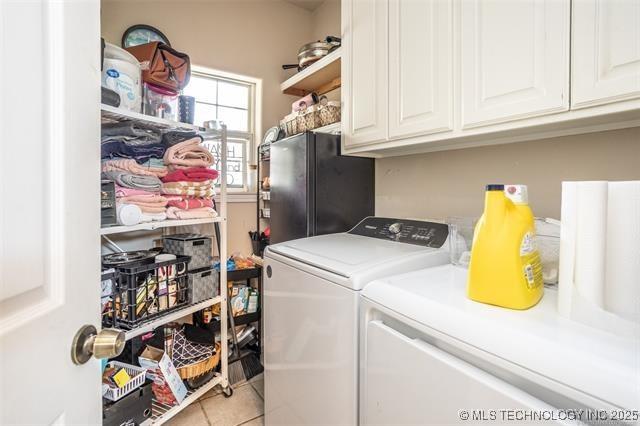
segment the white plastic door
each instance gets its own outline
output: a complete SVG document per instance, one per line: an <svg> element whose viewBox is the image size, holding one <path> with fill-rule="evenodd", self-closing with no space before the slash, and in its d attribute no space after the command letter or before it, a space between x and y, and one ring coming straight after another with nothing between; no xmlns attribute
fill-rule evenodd
<svg viewBox="0 0 640 426"><path fill-rule="evenodd" d="M462 95L462 125L463 129L568 110L569 104L569 54L570 0L462 0L460 4L461 17L460 22L461 45L458 63L461 71Z"/></svg>
<svg viewBox="0 0 640 426"><path fill-rule="evenodd" d="M453 356L419 339L411 339L378 320L367 322L364 361L362 370L361 425L423 425L476 424L481 422L502 423L509 424L507 420L503 421L499 409L553 410L550 406L508 383ZM496 410L495 418L491 418L491 410Z"/></svg>
<svg viewBox="0 0 640 426"><path fill-rule="evenodd" d="M572 108L586 107L640 97L640 2L636 0L580 0L572 3Z"/></svg>
<svg viewBox="0 0 640 426"><path fill-rule="evenodd" d="M265 424L270 425L355 425L357 421L357 292L275 260L267 255L264 268L264 347L265 369Z"/></svg>
<svg viewBox="0 0 640 426"><path fill-rule="evenodd" d="M396 138L451 130L453 125L453 2L449 0L389 0L389 138Z"/></svg>
<svg viewBox="0 0 640 426"><path fill-rule="evenodd" d="M92 360L81 366L73 365L70 354L73 337L83 324L92 324L99 329L100 229L99 192L100 60L99 0L0 0L0 425L101 424L100 362Z"/></svg>
<svg viewBox="0 0 640 426"><path fill-rule="evenodd" d="M386 140L387 136L388 80L388 0L342 0L342 44L344 51L342 58L342 132L345 146L349 147Z"/></svg>

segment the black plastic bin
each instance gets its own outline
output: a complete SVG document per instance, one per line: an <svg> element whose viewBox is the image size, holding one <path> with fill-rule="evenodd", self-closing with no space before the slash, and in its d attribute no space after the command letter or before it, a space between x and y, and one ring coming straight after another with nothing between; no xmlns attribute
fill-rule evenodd
<svg viewBox="0 0 640 426"><path fill-rule="evenodd" d="M114 284L109 302L103 309L103 325L107 327L113 327L125 329L131 329L143 323L182 307L189 303L188 292L188 264L190 260L190 256L178 256L176 259L148 264L117 268L117 277Z"/></svg>

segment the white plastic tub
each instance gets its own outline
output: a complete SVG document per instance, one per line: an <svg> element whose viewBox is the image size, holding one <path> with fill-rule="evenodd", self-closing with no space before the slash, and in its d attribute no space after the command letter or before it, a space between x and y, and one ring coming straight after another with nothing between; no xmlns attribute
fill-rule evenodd
<svg viewBox="0 0 640 426"><path fill-rule="evenodd" d="M104 63L102 75L102 86L111 89L120 95L120 107L126 109L136 112L141 112L141 70L140 65L137 59L127 51L112 44L106 43L104 55Z"/></svg>

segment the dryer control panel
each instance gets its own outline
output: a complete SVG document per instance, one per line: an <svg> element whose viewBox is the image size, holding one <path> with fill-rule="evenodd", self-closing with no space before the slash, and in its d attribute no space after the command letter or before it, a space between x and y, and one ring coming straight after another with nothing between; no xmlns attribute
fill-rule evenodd
<svg viewBox="0 0 640 426"><path fill-rule="evenodd" d="M439 223L402 219L378 217L366 217L352 229L347 233L381 239L388 240L434 248L439 248L443 246L448 236L448 225Z"/></svg>

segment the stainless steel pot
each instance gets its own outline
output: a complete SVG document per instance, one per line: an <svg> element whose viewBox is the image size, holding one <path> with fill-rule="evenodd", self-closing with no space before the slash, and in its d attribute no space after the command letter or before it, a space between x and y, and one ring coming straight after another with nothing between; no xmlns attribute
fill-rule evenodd
<svg viewBox="0 0 640 426"><path fill-rule="evenodd" d="M288 69L295 68L299 71L310 65L316 61L327 55L332 51L339 47L341 43L340 37L328 36L323 40L305 44L299 49L297 57L298 59L298 64L290 64L282 65L283 69Z"/></svg>

